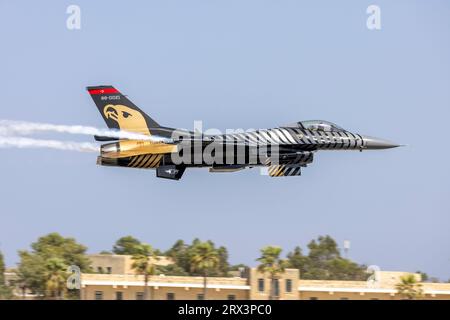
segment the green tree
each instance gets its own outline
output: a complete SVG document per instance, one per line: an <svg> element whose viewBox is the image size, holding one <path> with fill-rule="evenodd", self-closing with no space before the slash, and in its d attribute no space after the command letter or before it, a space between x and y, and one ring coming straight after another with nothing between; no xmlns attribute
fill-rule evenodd
<svg viewBox="0 0 450 320"><path fill-rule="evenodd" d="M203 275L203 273L199 271L192 269L191 261L192 257L196 252L196 248L201 241L197 238L193 240L191 245L186 244L183 240L177 240L173 246L168 250L164 254L172 259L174 263L178 268L173 268L171 272L178 271L179 273L175 275L185 275L187 274L195 276L199 275ZM213 268L207 271L209 276L228 276L229 268L228 256L228 252L226 248L222 246L218 248L216 248L214 243L209 240L205 242L209 243L209 244L213 251L216 251L218 256L219 261L217 265Z"/></svg>
<svg viewBox="0 0 450 320"><path fill-rule="evenodd" d="M4 275L6 270L4 261L4 257L2 253L0 251L0 299L8 299L12 297L12 292L10 287L6 285L5 279Z"/></svg>
<svg viewBox="0 0 450 320"><path fill-rule="evenodd" d="M420 274L421 278L421 281L424 282L429 282L427 281L431 280L428 275L427 273L419 271L416 271L416 273Z"/></svg>
<svg viewBox="0 0 450 320"><path fill-rule="evenodd" d="M229 255L228 254L228 250L223 246L222 246L217 249L217 253L219 258L218 269L218 276L226 277L228 274L230 267L228 260Z"/></svg>
<svg viewBox="0 0 450 320"><path fill-rule="evenodd" d="M261 249L261 256L256 260L260 262L258 266L258 271L264 274L268 273L271 281L269 297L269 300L273 300L275 297L275 281L277 281L280 274L284 273L286 265L286 261L281 259L280 256L282 249L279 247L272 246L268 246Z"/></svg>
<svg viewBox="0 0 450 320"><path fill-rule="evenodd" d="M300 247L296 247L293 252L288 254L288 266L294 268L298 268L300 271L302 279L329 280L365 280L367 276L365 271L367 266L357 264L348 259L342 258L337 244L334 239L327 235L328 236L319 236L317 240L312 240L308 245L309 252L307 256L303 255L302 251Z"/></svg>
<svg viewBox="0 0 450 320"><path fill-rule="evenodd" d="M0 286L6 285L5 284L5 276L4 278L5 268L4 257L1 251L0 253Z"/></svg>
<svg viewBox="0 0 450 320"><path fill-rule="evenodd" d="M303 254L301 247L297 246L292 252L288 253L287 257L287 261L288 267L298 269L300 270L300 274L303 279L303 274L306 273L307 269L309 266L309 258Z"/></svg>
<svg viewBox="0 0 450 320"><path fill-rule="evenodd" d="M67 288L66 283L68 275L66 271L68 266L64 262L61 258L51 258L46 261L45 268L46 284L45 282L46 290L46 296L57 299L62 299Z"/></svg>
<svg viewBox="0 0 450 320"><path fill-rule="evenodd" d="M398 294L405 297L410 300L421 298L423 295L422 284L418 283L414 274L409 274L400 278L400 282L396 284L396 287Z"/></svg>
<svg viewBox="0 0 450 320"><path fill-rule="evenodd" d="M45 295L45 284L46 280L45 273L45 259L39 255L31 253L27 251L19 251L20 262L18 266L18 276L19 280L18 283L24 294L28 288L33 293L40 295Z"/></svg>
<svg viewBox="0 0 450 320"><path fill-rule="evenodd" d="M90 272L90 261L85 254L87 248L77 242L72 238L67 238L63 237L57 233L51 233L40 238L31 245L32 251L19 251L20 261L18 268L19 285L25 290L26 288L39 295L48 297L47 284L49 272L47 263L53 259L58 259L66 266L75 265L79 267L82 272Z"/></svg>
<svg viewBox="0 0 450 320"><path fill-rule="evenodd" d="M142 242L130 235L129 236L125 236L118 239L113 247L113 250L112 250L114 254L123 255L132 255L137 254L140 249L141 243Z"/></svg>
<svg viewBox="0 0 450 320"><path fill-rule="evenodd" d="M156 267L155 263L158 259L158 257L150 244L141 244L135 248L135 252L132 258L133 262L132 265L132 269L134 269L136 274L143 275L144 277L144 300L148 300L148 284L149 276L156 274Z"/></svg>
<svg viewBox="0 0 450 320"><path fill-rule="evenodd" d="M319 236L317 241L313 240L308 244L309 252L309 258L314 261L322 262L331 260L340 257L340 253L336 241L328 235L324 237L323 236Z"/></svg>
<svg viewBox="0 0 450 320"><path fill-rule="evenodd" d="M203 242L194 240L190 260L191 272L200 272L203 276L203 296L205 300L207 296L207 278L210 273L217 268L220 262L220 258L218 252L214 248L211 242Z"/></svg>
<svg viewBox="0 0 450 320"><path fill-rule="evenodd" d="M157 274L163 274L169 276L187 276L190 274L187 272L182 268L175 264L169 264L171 265L161 266L157 266Z"/></svg>
<svg viewBox="0 0 450 320"><path fill-rule="evenodd" d="M0 286L0 300L3 299L9 299L13 298L12 289L11 287L4 285L2 286Z"/></svg>
<svg viewBox="0 0 450 320"><path fill-rule="evenodd" d="M347 259L340 257L338 257L327 262L326 266L329 270L328 277L331 280L360 280L362 281L367 279L367 271L366 273L367 267L364 265L360 265Z"/></svg>
<svg viewBox="0 0 450 320"><path fill-rule="evenodd" d="M171 258L174 262L175 265L182 269L185 273L189 273L190 271L190 247L182 240L177 240L173 246L168 250L165 253L166 256Z"/></svg>

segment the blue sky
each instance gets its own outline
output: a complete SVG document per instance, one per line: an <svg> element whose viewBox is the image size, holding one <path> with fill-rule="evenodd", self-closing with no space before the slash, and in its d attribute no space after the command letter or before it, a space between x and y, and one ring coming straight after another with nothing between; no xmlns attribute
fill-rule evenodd
<svg viewBox="0 0 450 320"><path fill-rule="evenodd" d="M450 279L450 175L447 142L450 104L450 6L447 1L187 1L4 1L0 1L0 87L2 91L0 118L71 125L76 124L104 127L103 121L85 89L87 85L112 84L164 126L191 128L194 120L202 120L205 128L266 128L307 119L326 119L354 132L386 138L410 146L378 152L321 152L300 177L277 179L259 175L258 169L230 174L210 174L205 170L189 170L179 182L156 179L154 172L95 166L96 155L50 150L0 149L0 246L10 266L17 262L17 250L26 248L39 236L54 230L88 245L90 253L110 248L119 236L131 234L161 249L166 249L179 238L189 241L196 237L212 240L229 248L231 262L255 265L259 248L270 244L282 246L286 252L320 235L330 234L342 245L344 238L351 241L350 257L358 262L378 265L383 270L425 271L444 280ZM366 28L366 7L375 3L381 7L381 31L371 31ZM81 30L68 30L66 9L72 3L81 7ZM92 141L89 137L59 136L51 138Z"/></svg>

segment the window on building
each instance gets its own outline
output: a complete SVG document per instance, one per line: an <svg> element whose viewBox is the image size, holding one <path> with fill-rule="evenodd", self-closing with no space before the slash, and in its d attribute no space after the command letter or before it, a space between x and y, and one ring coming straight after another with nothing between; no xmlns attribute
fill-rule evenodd
<svg viewBox="0 0 450 320"><path fill-rule="evenodd" d="M144 300L144 293L142 292L136 292L136 300Z"/></svg>
<svg viewBox="0 0 450 320"><path fill-rule="evenodd" d="M95 300L103 300L103 291L95 291Z"/></svg>
<svg viewBox="0 0 450 320"><path fill-rule="evenodd" d="M111 267L107 267L107 273L110 274L112 273L112 268Z"/></svg>
<svg viewBox="0 0 450 320"><path fill-rule="evenodd" d="M204 294L197 294L197 300L204 300Z"/></svg>
<svg viewBox="0 0 450 320"><path fill-rule="evenodd" d="M309 300L319 300L318 297L310 297Z"/></svg>
<svg viewBox="0 0 450 320"><path fill-rule="evenodd" d="M169 293L171 292L167 293L167 300L175 300L175 294L173 293Z"/></svg>
<svg viewBox="0 0 450 320"><path fill-rule="evenodd" d="M286 279L286 292L290 293L291 291L292 293L292 280L290 279Z"/></svg>
<svg viewBox="0 0 450 320"><path fill-rule="evenodd" d="M273 282L274 289L274 293L275 297L279 297L280 293L280 288L279 281L278 279L274 279Z"/></svg>
<svg viewBox="0 0 450 320"><path fill-rule="evenodd" d="M116 300L123 300L123 292L119 291L117 292L116 293Z"/></svg>
<svg viewBox="0 0 450 320"><path fill-rule="evenodd" d="M236 300L236 296L233 294L229 294L231 295L228 295L227 299L230 300Z"/></svg>
<svg viewBox="0 0 450 320"><path fill-rule="evenodd" d="M259 280L258 278L258 291L260 292L264 292L264 279L260 278Z"/></svg>
<svg viewBox="0 0 450 320"><path fill-rule="evenodd" d="M97 266L97 272L101 274L105 273L103 271L103 269L100 265L98 268Z"/></svg>

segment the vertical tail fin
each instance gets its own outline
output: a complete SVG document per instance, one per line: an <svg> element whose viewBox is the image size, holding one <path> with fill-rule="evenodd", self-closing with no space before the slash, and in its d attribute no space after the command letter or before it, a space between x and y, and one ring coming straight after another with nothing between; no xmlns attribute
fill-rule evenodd
<svg viewBox="0 0 450 320"><path fill-rule="evenodd" d="M161 126L146 114L134 104L125 96L112 86L95 86L91 87L86 87L88 91L98 108L108 127L112 129L116 129L143 134L151 135L150 128L158 128Z"/></svg>

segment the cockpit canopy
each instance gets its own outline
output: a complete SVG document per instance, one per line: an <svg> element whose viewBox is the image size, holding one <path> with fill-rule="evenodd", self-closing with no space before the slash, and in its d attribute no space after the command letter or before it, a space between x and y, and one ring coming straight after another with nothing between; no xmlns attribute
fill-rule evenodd
<svg viewBox="0 0 450 320"><path fill-rule="evenodd" d="M321 120L308 120L306 121L297 122L295 123L286 125L285 127L289 127L305 129L310 130L323 131L327 132L334 131L345 131L344 129L340 127L333 123L327 121Z"/></svg>

